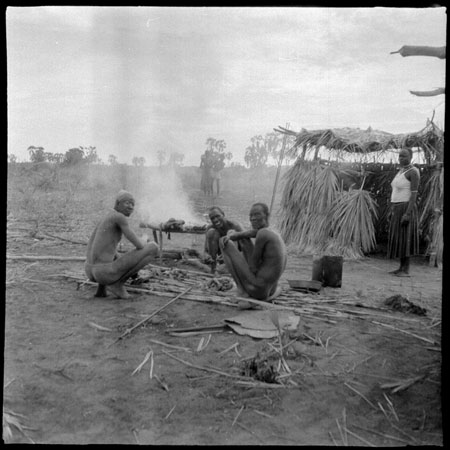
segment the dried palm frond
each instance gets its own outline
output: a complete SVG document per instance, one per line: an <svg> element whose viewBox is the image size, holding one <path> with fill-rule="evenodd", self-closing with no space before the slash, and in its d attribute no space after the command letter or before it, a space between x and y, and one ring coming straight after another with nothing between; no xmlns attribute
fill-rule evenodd
<svg viewBox="0 0 450 450"><path fill-rule="evenodd" d="M373 220L377 218L376 202L372 198L369 192L362 189L341 192L340 197L330 210L331 218L331 225L333 237L337 244L344 248L348 247L356 253L361 255L368 252L374 248L376 244L374 223Z"/></svg>
<svg viewBox="0 0 450 450"><path fill-rule="evenodd" d="M433 235L432 248L434 249L436 256L436 261L438 264L442 264L443 258L443 249L444 245L443 238L443 215L440 215L435 228Z"/></svg>
<svg viewBox="0 0 450 450"><path fill-rule="evenodd" d="M424 179L423 187L421 190L421 197L419 205L419 209L421 213L419 220L420 227L422 226L425 220L430 213L432 214L435 208L440 204L442 200L443 190L443 168L437 167L425 181Z"/></svg>
<svg viewBox="0 0 450 450"><path fill-rule="evenodd" d="M337 169L330 165L325 165L317 161L298 161L286 174L284 180L284 189L281 210L282 219L280 229L285 242L293 242L299 244L299 250L304 251L315 248L318 243L322 242L322 238L328 235L328 224L326 218L326 213L337 197L339 185Z"/></svg>
<svg viewBox="0 0 450 450"><path fill-rule="evenodd" d="M24 426L19 419L25 419L25 416L11 411L8 411L3 408L3 435L5 442L11 442L13 438L13 432L12 428L16 428L18 430L33 443L34 443L32 439L28 437L24 430L29 428Z"/></svg>

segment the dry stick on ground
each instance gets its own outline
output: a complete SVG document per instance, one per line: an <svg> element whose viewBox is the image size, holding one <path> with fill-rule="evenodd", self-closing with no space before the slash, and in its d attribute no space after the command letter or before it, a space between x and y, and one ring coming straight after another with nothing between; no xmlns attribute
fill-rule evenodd
<svg viewBox="0 0 450 450"><path fill-rule="evenodd" d="M213 296L208 293L204 293L197 291L200 295L188 295L184 296L185 300L202 302L209 303L214 303L221 304L234 307L238 307L238 305L223 300L223 297ZM173 294L171 292L163 291L157 291L149 289L137 288L131 285L126 284L126 289L130 292L151 294L157 296L168 297L172 297ZM72 279L76 281L81 282L84 284L95 286L98 284L96 283L77 276L66 274L57 274L55 275L50 275L53 277L62 277ZM191 286L192 289L195 286Z"/></svg>
<svg viewBox="0 0 450 450"><path fill-rule="evenodd" d="M383 389L388 389L393 388L391 392L394 393L404 390L408 388L414 384L419 381L421 381L426 378L427 374L424 374L419 376L396 382L389 383L385 383L380 386Z"/></svg>
<svg viewBox="0 0 450 450"><path fill-rule="evenodd" d="M214 278L217 276L216 275L204 272L199 272L187 269L181 268L177 268L177 270L193 274L200 276L204 276L208 278ZM160 269L171 270L171 268L163 266L151 264L148 264L144 267L150 267Z"/></svg>
<svg viewBox="0 0 450 450"><path fill-rule="evenodd" d="M173 349L186 351L190 352L192 350L186 347L177 346L165 343L154 339L150 339L149 341L156 344Z"/></svg>
<svg viewBox="0 0 450 450"><path fill-rule="evenodd" d="M339 446L335 439L334 438L333 433L332 435L331 431L329 431L329 434L335 446Z"/></svg>
<svg viewBox="0 0 450 450"><path fill-rule="evenodd" d="M231 426L233 427L236 422L238 418L242 412L245 406L246 405L242 405L242 406L237 414L234 419Z"/></svg>
<svg viewBox="0 0 450 450"><path fill-rule="evenodd" d="M261 382L254 382L247 377L236 375L221 371L221 370L216 368L196 365L189 362L183 360L163 350L162 351L163 353L172 358L190 367L191 367L210 372L225 376L231 378L237 379L237 383L245 385L252 387L277 388L284 388L285 386L278 384L273 384Z"/></svg>
<svg viewBox="0 0 450 450"><path fill-rule="evenodd" d="M65 238L47 233L48 232L43 232L44 235L57 239L71 243L83 245L87 245L87 242L78 241L70 239Z"/></svg>
<svg viewBox="0 0 450 450"><path fill-rule="evenodd" d="M237 425L243 429L248 432L256 438L261 442L265 444L265 442L255 433L245 426L238 422L235 424Z"/></svg>
<svg viewBox="0 0 450 450"><path fill-rule="evenodd" d="M371 402L361 393L357 390L351 386L346 382L344 382L345 387L346 386L361 397L362 398L372 407L376 410L378 410L375 405Z"/></svg>
<svg viewBox="0 0 450 450"><path fill-rule="evenodd" d="M156 375L154 375L154 377L160 385L165 391L169 391L168 385L163 381Z"/></svg>
<svg viewBox="0 0 450 450"><path fill-rule="evenodd" d="M242 380L248 380L248 378L237 375L227 373L215 368L212 368L204 366L199 366L183 360L169 353L162 350L163 353L176 360L188 366L202 370L211 372L226 376L228 377L235 378Z"/></svg>
<svg viewBox="0 0 450 450"><path fill-rule="evenodd" d="M168 414L164 417L164 420L167 420L170 416L176 407L177 405L175 404L171 409Z"/></svg>
<svg viewBox="0 0 450 450"><path fill-rule="evenodd" d="M395 410L392 402L389 398L384 392L383 395L385 398L387 402L390 409L394 416L397 421L398 423L399 421L399 419L397 414Z"/></svg>
<svg viewBox="0 0 450 450"><path fill-rule="evenodd" d="M25 255L7 255L6 259L15 260L41 261L45 260L72 261L85 261L87 257L81 256L61 256L49 255L45 256Z"/></svg>
<svg viewBox="0 0 450 450"><path fill-rule="evenodd" d="M258 410L254 410L252 411L262 416L272 419L275 417L273 416L268 414L260 411Z"/></svg>
<svg viewBox="0 0 450 450"><path fill-rule="evenodd" d="M171 304L177 300L182 296L192 289L192 286L190 286L167 303L163 306L142 320L135 325L131 328L126 330L122 335L118 337L116 341L113 342L113 344L117 342L122 339L129 334L134 330L149 320L154 316L166 308Z"/></svg>
<svg viewBox="0 0 450 450"><path fill-rule="evenodd" d="M341 438L342 441L344 446L346 446L346 442L338 419L336 418L335 420L340 434Z"/></svg>
<svg viewBox="0 0 450 450"><path fill-rule="evenodd" d="M351 435L358 439L362 442L371 447L375 447L377 446L373 444L361 437L355 433L349 430L345 427L344 426L344 430Z"/></svg>
<svg viewBox="0 0 450 450"><path fill-rule="evenodd" d="M395 440L403 443L410 444L411 446L411 442L401 438L394 436L386 434L373 430L362 427L355 424L353 426L364 431L369 432L374 434L391 440Z"/></svg>
<svg viewBox="0 0 450 450"><path fill-rule="evenodd" d="M148 360L153 352L151 349L145 356L144 359L136 368L132 373L132 375L139 372Z"/></svg>
<svg viewBox="0 0 450 450"><path fill-rule="evenodd" d="M415 334L398 328L391 325L386 324L375 321L372 321L372 323L385 327L395 330L400 332L414 337L437 346L439 344L435 341Z"/></svg>
<svg viewBox="0 0 450 450"><path fill-rule="evenodd" d="M380 408L391 427L398 431L399 433L405 436L410 439L410 444L412 443L416 444L418 443L416 439L414 438L409 434L405 432L393 424L390 418L380 402L378 402L378 404Z"/></svg>

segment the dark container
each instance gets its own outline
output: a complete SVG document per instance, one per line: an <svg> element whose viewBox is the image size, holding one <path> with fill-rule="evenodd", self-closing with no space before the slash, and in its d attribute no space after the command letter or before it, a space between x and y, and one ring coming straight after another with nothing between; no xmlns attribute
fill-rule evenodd
<svg viewBox="0 0 450 450"><path fill-rule="evenodd" d="M313 256L312 280L318 281L322 282L323 286L336 287L342 287L343 256L330 256L326 255L321 257L317 256Z"/></svg>

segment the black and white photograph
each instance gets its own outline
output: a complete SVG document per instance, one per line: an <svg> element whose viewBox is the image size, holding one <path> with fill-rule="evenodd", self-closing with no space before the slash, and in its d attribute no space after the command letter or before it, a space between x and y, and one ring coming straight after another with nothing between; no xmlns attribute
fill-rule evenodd
<svg viewBox="0 0 450 450"><path fill-rule="evenodd" d="M312 446L359 446L376 447L443 446L442 346L444 223L444 153L447 8L440 4L417 7L377 6L5 6L7 128L3 393L3 443L53 445Z"/></svg>

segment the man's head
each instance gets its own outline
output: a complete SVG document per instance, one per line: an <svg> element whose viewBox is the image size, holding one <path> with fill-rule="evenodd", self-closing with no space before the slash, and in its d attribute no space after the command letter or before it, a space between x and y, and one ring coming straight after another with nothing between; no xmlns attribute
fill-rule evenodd
<svg viewBox="0 0 450 450"><path fill-rule="evenodd" d="M209 218L214 228L218 229L223 227L225 219L225 215L223 211L220 207L216 206L212 206L208 211Z"/></svg>
<svg viewBox="0 0 450 450"><path fill-rule="evenodd" d="M269 210L268 206L264 203L259 202L252 205L249 216L250 221L253 229L259 229L267 227L269 224Z"/></svg>
<svg viewBox="0 0 450 450"><path fill-rule="evenodd" d="M120 190L116 198L114 209L119 212L120 212L126 216L130 216L134 210L134 206L135 202L134 198L130 192L124 190Z"/></svg>
<svg viewBox="0 0 450 450"><path fill-rule="evenodd" d="M401 149L398 156L400 165L405 166L406 166L411 163L413 153L411 148L404 148L402 149Z"/></svg>

